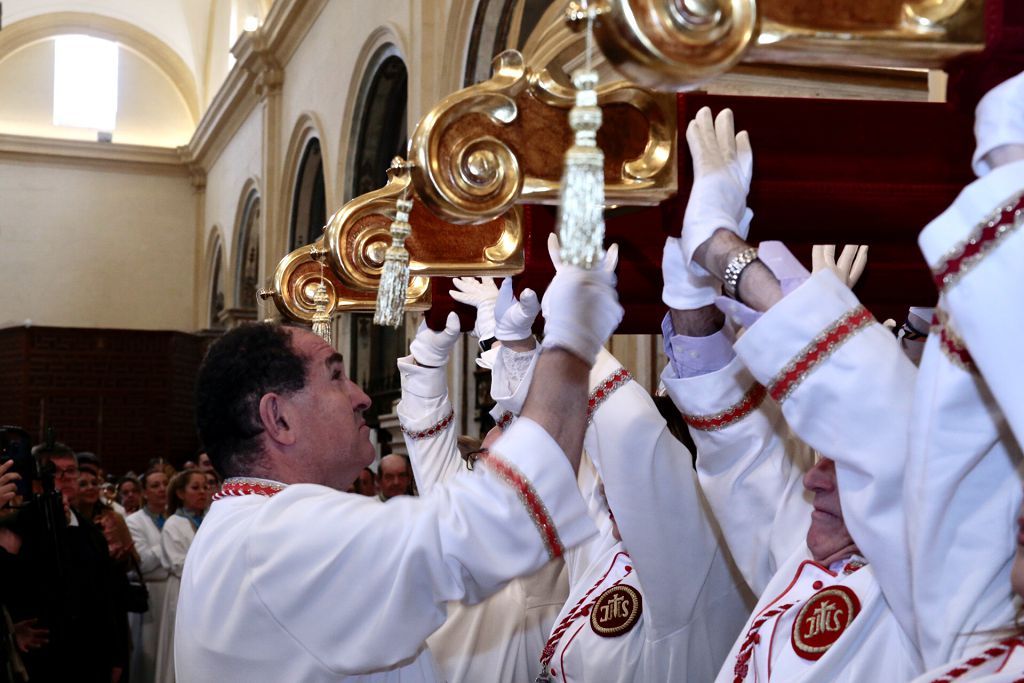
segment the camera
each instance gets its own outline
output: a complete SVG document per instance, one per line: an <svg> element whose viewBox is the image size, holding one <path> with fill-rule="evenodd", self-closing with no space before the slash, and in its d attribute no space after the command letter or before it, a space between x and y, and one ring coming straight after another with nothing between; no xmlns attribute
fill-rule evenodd
<svg viewBox="0 0 1024 683"><path fill-rule="evenodd" d="M31 452L31 440L28 432L18 427L10 426L0 426L0 465L9 460L15 461L10 471L18 473L21 478L15 482L17 493L23 503L31 500L33 493L33 483L38 480L38 467L36 461Z"/></svg>

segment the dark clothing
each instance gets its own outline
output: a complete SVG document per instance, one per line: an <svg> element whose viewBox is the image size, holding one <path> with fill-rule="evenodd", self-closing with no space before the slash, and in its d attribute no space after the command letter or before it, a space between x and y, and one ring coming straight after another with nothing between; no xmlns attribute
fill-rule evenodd
<svg viewBox="0 0 1024 683"><path fill-rule="evenodd" d="M125 607L127 583L124 573L116 567L109 555L106 541L101 531L89 521L79 518L79 526L57 530L58 545L46 537L26 539L21 555L29 586L12 615L15 620L39 616L40 625L50 629L50 643L24 657L33 682L42 681L110 682L112 667L127 667L130 644Z"/></svg>

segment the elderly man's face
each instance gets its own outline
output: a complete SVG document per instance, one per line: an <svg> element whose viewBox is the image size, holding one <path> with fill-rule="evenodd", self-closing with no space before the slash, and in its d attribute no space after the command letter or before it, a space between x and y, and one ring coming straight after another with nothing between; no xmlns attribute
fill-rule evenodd
<svg viewBox="0 0 1024 683"><path fill-rule="evenodd" d="M840 503L834 462L827 458L821 458L804 476L803 481L805 488L813 493L813 504L812 521L807 534L807 544L816 562L833 561L842 557L842 551L856 551L855 544L846 527Z"/></svg>
<svg viewBox="0 0 1024 683"><path fill-rule="evenodd" d="M399 455L388 455L382 459L380 467L382 497L386 500L393 497L406 494L410 483L410 477L406 461Z"/></svg>
<svg viewBox="0 0 1024 683"><path fill-rule="evenodd" d="M369 397L346 375L342 357L320 337L306 330L290 329L292 348L304 360L306 368L306 387L287 398L294 408L298 424L291 425L301 442L299 451L312 483L320 483L344 492L362 469L375 459L375 451L369 440L370 431L362 414L371 404Z"/></svg>

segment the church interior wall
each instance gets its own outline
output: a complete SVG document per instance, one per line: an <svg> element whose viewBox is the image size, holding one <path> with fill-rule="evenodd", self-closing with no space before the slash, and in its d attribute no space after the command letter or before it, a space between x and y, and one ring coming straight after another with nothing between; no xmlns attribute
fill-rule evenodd
<svg viewBox="0 0 1024 683"><path fill-rule="evenodd" d="M4 293L0 324L31 319L35 324L71 327L100 327L151 330L191 330L193 326L194 218L194 192L185 174L167 175L136 166L120 169L115 163L103 168L46 159L10 159L0 155L0 288Z"/></svg>
<svg viewBox="0 0 1024 683"><path fill-rule="evenodd" d="M233 226L221 233L226 268L221 275L224 279L224 291L230 293L234 291L234 275L229 255L236 254L237 231L233 229L239 222L241 207L239 199L247 183L252 181L260 188L262 175L262 120L258 108L250 112L233 137L228 141L223 150L206 172L205 207L203 218L204 231L201 244L210 245L210 235L215 226ZM200 292L209 293L209 273L204 270L200 273L201 280L198 285ZM209 254L204 254L204 258L209 258Z"/></svg>
<svg viewBox="0 0 1024 683"><path fill-rule="evenodd" d="M121 49L119 57L119 94L117 106L117 127L112 140L117 143L169 147L187 144L195 127L195 122L181 94L169 77L144 57L128 49ZM96 132L91 130L52 125L53 98L54 40L48 39L23 47L0 60L0 92L15 92L18 96L0 98L0 128L4 133L63 139L96 140Z"/></svg>

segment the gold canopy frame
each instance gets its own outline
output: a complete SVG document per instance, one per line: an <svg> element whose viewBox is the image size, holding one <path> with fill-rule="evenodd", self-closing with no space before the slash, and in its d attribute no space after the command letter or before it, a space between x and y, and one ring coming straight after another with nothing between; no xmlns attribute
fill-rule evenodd
<svg viewBox="0 0 1024 683"><path fill-rule="evenodd" d="M525 235L522 210L515 207L494 219L471 227L456 226L435 216L416 197L409 219L412 231L405 244L410 256L410 272L416 276L505 276L520 273L524 266L523 250ZM379 283L386 251L391 242L390 223L394 219L396 200L411 188L408 173L398 173L394 164L388 171L388 182L384 187L351 200L329 219L324 238L332 267L341 281L350 287L362 290L376 290Z"/></svg>
<svg viewBox="0 0 1024 683"><path fill-rule="evenodd" d="M419 122L410 142L413 184L418 198L436 215L454 224L475 224L492 220L521 203L555 204L558 200L563 158L573 139L567 115L575 100L575 90L558 82L547 70L528 66L519 52L508 50L495 57L493 78L448 95ZM676 146L676 106L674 98L629 83L619 82L598 88L598 99L605 120L597 139L605 155L605 195L607 204L652 205L669 197L677 191Z"/></svg>
<svg viewBox="0 0 1024 683"><path fill-rule="evenodd" d="M749 63L851 66L937 68L962 55L980 52L985 47L984 0L738 0L588 0L599 15L594 27L597 44L613 67L632 82L660 90L686 91L730 69L741 61ZM566 16L570 24L578 27L579 12L572 2Z"/></svg>
<svg viewBox="0 0 1024 683"><path fill-rule="evenodd" d="M328 295L327 310L332 313L362 311L373 311L376 303L376 289L359 289L346 286L330 266L320 261L326 251L323 237L312 245L307 245L294 250L279 262L273 280L273 287L269 290L261 290L260 295L263 299L272 298L277 308L284 316L293 321L310 324L316 311L314 297L317 287L323 279ZM421 276L414 276L410 278L406 306L407 310L422 311L430 308L431 302L429 280Z"/></svg>

